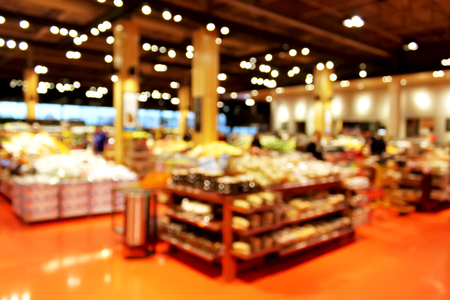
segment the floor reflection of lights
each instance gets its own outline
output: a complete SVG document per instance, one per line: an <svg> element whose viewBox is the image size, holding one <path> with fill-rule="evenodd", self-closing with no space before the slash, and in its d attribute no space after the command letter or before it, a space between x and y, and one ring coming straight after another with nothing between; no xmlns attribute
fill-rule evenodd
<svg viewBox="0 0 450 300"><path fill-rule="evenodd" d="M10 296L12 297L8 297L10 298L4 296L0 299L3 300L30 300L30 294L27 292L26 292L22 294L21 298L19 298L19 294L15 293Z"/></svg>
<svg viewBox="0 0 450 300"><path fill-rule="evenodd" d="M81 283L81 282L80 278L76 277L69 276L71 277L68 277L67 283L69 287L76 287L80 285Z"/></svg>
<svg viewBox="0 0 450 300"><path fill-rule="evenodd" d="M90 261L106 259L112 256L112 250L108 249L104 249L99 252L90 253L73 256L68 256L58 260L53 260L47 263L42 266L43 271L49 273L57 270L61 268L65 268L76 265L84 264L90 262Z"/></svg>

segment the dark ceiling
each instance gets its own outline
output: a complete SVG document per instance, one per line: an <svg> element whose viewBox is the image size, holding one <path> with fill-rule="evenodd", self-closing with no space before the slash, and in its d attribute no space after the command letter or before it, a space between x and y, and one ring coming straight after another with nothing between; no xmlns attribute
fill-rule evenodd
<svg viewBox="0 0 450 300"><path fill-rule="evenodd" d="M80 98L85 102L84 92L91 86L105 86L112 89L110 78L113 71L112 66L104 61L104 56L112 53L113 46L106 43L106 38L112 34L111 29L96 36L90 35L90 29L107 20L112 23L121 18L131 18L140 26L141 44L148 43L176 50L177 56L173 59L164 53L141 50L141 90L157 90L175 95L177 91L170 88L171 80L189 85L191 61L185 56L193 31L212 21L219 28L227 26L231 33L222 37L221 52L221 72L226 73L229 78L220 84L229 92L262 88L251 83L252 76L271 79L270 74L262 73L258 70L259 64L264 63L279 71L280 75L276 79L278 86L305 84L305 75L310 73L318 62L333 61L338 80L357 78L361 63L365 63L368 76L388 75L441 69L441 59L450 57L450 0L349 0L345 1L325 0L163 0L147 1L153 12L147 16L140 11L144 1L124 0L124 7L116 7L112 0L100 3L95 0L15 0L11 1L0 1L0 16L5 17L6 22L0 25L0 38L28 42L29 50L9 49L5 46L0 48L0 80L20 79L28 62L34 65L41 64L48 67L49 73L40 76L40 80L57 83L66 78L71 82L77 80L83 84L78 94L62 96L51 93L41 96L41 100L47 102L60 101L71 102L73 98ZM53 25L61 28L74 29L89 36L88 41L79 46L74 45L71 37L51 34L50 29ZM342 20L357 14L366 22L362 28L345 28ZM164 10L170 11L173 15L180 14L183 18L181 22L167 21L161 17ZM249 61L253 56L257 61L255 70L247 70L240 67L241 60ZM403 43L416 40L420 48L416 51L403 51ZM73 60L65 58L68 50L79 51L82 55L81 59ZM168 67L168 72L156 73L152 66L157 63L165 63ZM286 73L295 66L300 67L301 73L290 78ZM19 27L19 20L26 20L31 24L27 30ZM269 53L273 55L273 60L267 63L263 58ZM110 93L101 104L111 105ZM297 56L291 57L288 53L291 48L297 50ZM301 50L306 47L311 50L308 55L302 55ZM2 98L9 97L12 92L3 90Z"/></svg>

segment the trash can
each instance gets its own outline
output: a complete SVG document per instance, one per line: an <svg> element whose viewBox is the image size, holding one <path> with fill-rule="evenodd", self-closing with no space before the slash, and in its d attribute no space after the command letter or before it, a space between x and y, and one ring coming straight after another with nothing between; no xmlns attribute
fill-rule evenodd
<svg viewBox="0 0 450 300"><path fill-rule="evenodd" d="M157 239L156 206L156 198L153 194L152 190L148 190L139 188L124 188L117 190L125 196L125 209L123 213L124 221L124 228L123 232L124 236L124 243L126 247L126 252L125 257L130 258L137 258L146 257L154 253Z"/></svg>

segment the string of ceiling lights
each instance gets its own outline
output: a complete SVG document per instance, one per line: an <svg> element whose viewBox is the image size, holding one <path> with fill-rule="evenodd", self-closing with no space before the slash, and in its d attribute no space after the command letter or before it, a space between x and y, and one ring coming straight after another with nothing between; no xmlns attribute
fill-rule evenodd
<svg viewBox="0 0 450 300"><path fill-rule="evenodd" d="M78 46L87 41L89 37L85 34L79 35L75 29L59 28L55 26L51 26L49 31L53 34L58 34L72 37L74 44ZM175 58L178 55L174 49L168 49L163 46L152 45L148 43L144 43L142 47L144 51L149 51L165 53L171 58ZM343 25L348 28L361 28L366 22L359 16L355 15L344 20ZM6 46L13 50L17 45L20 50L27 50L29 45L25 42L17 42L11 39L6 41L0 38L0 47ZM269 88L274 88L278 86L274 79L266 79L253 77L250 82L253 84L264 85ZM112 28L112 24L108 21L104 21L95 28L90 29L90 33L95 36ZM278 78L280 71L273 69L270 65L264 64L260 64L258 69L263 73L269 73L274 78ZM181 15L177 14L173 16L170 11L164 10L161 15L164 20L168 21L181 22L183 19ZM240 67L244 69L256 70L256 58L251 57L250 62L244 61L240 62ZM408 51L414 51L418 50L419 46L416 41L406 41L403 45L403 50ZM77 51L69 51L65 54L68 59L81 59L81 53ZM314 90L312 74L308 74L305 81L307 90ZM150 15L153 11L148 4L144 4L141 8L143 15ZM363 62L360 66L359 77L364 78L368 75L365 64ZM186 49L186 57L192 59L194 55L194 47L190 44ZM288 77L292 77L300 73L300 68L296 66L287 72ZM163 64L154 64L155 71L159 72L163 72L167 71L167 66ZM31 26L27 20L20 20L19 25L22 29L27 29ZM293 57L297 55L297 49L286 49L286 45L283 45L283 50L288 50L289 56ZM214 31L216 27L215 23L209 23L205 26L208 31ZM220 28L221 35L227 35L230 31L228 27L224 26ZM445 76L443 70L433 72L433 76L437 78ZM104 59L106 63L110 63L114 60L112 55L106 55ZM274 55L269 53L264 56L266 62L272 61ZM450 58L441 60L442 66L450 66ZM122 0L114 0L114 5L121 8L124 4ZM106 39L107 44L113 44L115 40L113 36L108 36ZM223 87L219 86L216 91L220 94L224 94L227 90ZM302 55L307 55L311 52L308 48L304 48L300 51ZM348 87L350 84L348 80L344 80L339 84L343 87ZM325 64L328 69L332 69L335 65L330 61ZM333 73L329 78L332 81L337 81L337 75ZM118 75L112 75L110 79L114 82L118 81ZM315 67L320 70L324 68L324 64L320 63ZM5 23L6 19L0 15L0 24ZM283 58L287 55L284 52L280 52L278 57ZM222 40L219 36L216 40L216 44L221 44ZM390 82L385 78L393 78L389 76L383 76L383 82ZM219 78L223 74L218 74L219 81L226 80L226 73L223 80ZM96 0L100 3L105 3L105 0ZM329 68L329 63L333 65ZM272 101L269 97L268 102Z"/></svg>

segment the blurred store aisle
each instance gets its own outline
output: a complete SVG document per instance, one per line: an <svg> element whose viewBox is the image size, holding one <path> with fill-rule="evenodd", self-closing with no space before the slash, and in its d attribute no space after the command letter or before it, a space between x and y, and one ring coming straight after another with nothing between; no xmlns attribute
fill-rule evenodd
<svg viewBox="0 0 450 300"><path fill-rule="evenodd" d="M227 283L220 277L219 269L180 253L173 257L161 254L142 260L123 260L120 236L111 231L111 222L108 216L24 226L12 213L9 203L0 198L0 300L7 299L154 299L304 299L411 299L443 300L450 298L450 211L434 214L416 214L406 217L398 217L386 211L377 211L372 224L359 229L357 242L295 266L295 257L277 266L265 267L261 270L245 273L232 283ZM202 264L202 272L192 267L192 264ZM283 268L282 272L270 272L275 268Z"/></svg>

